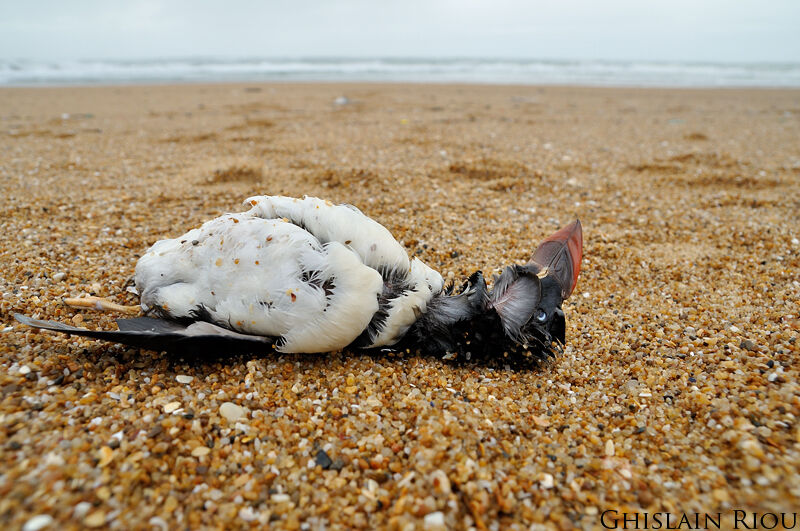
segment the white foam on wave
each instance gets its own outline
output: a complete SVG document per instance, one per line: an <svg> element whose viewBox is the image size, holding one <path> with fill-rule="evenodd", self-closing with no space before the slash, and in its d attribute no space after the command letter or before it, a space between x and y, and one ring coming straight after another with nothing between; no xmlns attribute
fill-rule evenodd
<svg viewBox="0 0 800 531"><path fill-rule="evenodd" d="M268 59L255 58L235 59L195 59L43 61L17 60L0 60L0 85L41 85L175 82L254 81L382 81L552 84L618 86L712 87L800 87L800 63L771 63L767 64L622 61L567 61L488 59Z"/></svg>

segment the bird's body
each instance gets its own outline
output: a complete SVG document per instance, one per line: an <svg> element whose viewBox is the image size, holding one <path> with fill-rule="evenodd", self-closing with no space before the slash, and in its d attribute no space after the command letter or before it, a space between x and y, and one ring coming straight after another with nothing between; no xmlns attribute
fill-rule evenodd
<svg viewBox="0 0 800 531"><path fill-rule="evenodd" d="M177 238L157 241L136 263L135 280L145 318L118 320L120 331L93 331L16 315L19 320L32 326L158 349L213 346L249 349L268 343L281 352L325 352L352 346L363 348L389 347L405 339L431 352L447 353L477 350L504 352L510 344L534 351L534 357L550 354L552 341L564 342L564 315L560 305L573 290L579 274L583 234L578 220L544 240L526 265L506 267L489 292L480 272L475 272L459 291L445 286L441 275L416 258L412 259L386 228L349 205L337 205L312 197L255 196L246 200L247 212L222 215Z"/></svg>
<svg viewBox="0 0 800 531"><path fill-rule="evenodd" d="M319 199L260 196L248 199L249 211L216 218L177 238L158 241L138 260L135 279L144 312L175 320L206 320L241 333L280 338L275 348L288 352L321 352L341 349L353 342L367 329L379 309L386 314L385 320L374 324L366 347L376 347L395 343L426 308L427 302L443 288L442 277L418 259L410 260L404 249L385 228L353 207L333 204ZM396 295L380 307L379 302L386 290Z"/></svg>

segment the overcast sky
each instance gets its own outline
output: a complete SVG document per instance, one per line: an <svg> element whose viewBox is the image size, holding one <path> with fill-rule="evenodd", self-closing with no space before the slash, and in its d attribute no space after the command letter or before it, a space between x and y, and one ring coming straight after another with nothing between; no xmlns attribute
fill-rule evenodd
<svg viewBox="0 0 800 531"><path fill-rule="evenodd" d="M744 62L800 62L800 0L571 0L559 1L517 0L296 0L292 1L204 0L0 0L0 59L156 58L161 57L306 57L310 56L361 57L395 56L410 57L505 57L513 58L717 61Z"/></svg>

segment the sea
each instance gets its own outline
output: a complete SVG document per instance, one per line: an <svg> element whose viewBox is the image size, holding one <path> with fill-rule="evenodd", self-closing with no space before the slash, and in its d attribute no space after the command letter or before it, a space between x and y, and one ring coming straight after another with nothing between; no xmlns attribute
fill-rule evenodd
<svg viewBox="0 0 800 531"><path fill-rule="evenodd" d="M800 87L800 63L747 63L568 60L462 58L452 59L377 58L174 58L133 60L98 59L53 61L0 59L0 86L108 85L115 84L293 81L350 82L484 83L494 84L662 87Z"/></svg>

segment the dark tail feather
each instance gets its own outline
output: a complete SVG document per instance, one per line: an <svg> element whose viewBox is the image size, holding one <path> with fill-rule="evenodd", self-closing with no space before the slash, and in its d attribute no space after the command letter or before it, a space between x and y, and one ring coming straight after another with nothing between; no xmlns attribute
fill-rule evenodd
<svg viewBox="0 0 800 531"><path fill-rule="evenodd" d="M138 348L158 351L187 350L203 353L220 352L236 353L262 350L274 343L272 338L238 333L207 322L197 322L186 325L162 319L143 317L117 320L119 331L88 330L53 321L33 319L18 313L13 315L17 321L31 327L119 343Z"/></svg>

